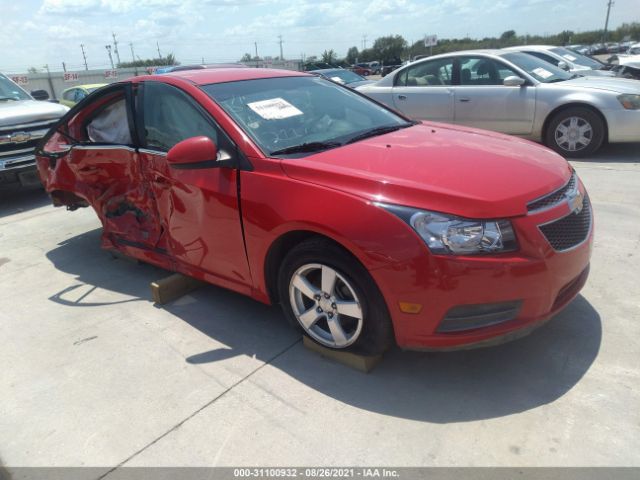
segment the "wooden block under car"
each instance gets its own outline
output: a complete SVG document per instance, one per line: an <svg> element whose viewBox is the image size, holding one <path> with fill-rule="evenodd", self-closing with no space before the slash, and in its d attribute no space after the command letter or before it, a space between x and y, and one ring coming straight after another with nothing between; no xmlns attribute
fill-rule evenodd
<svg viewBox="0 0 640 480"><path fill-rule="evenodd" d="M323 347L306 336L303 336L303 344L306 348L315 352L326 358L330 358L350 367L368 374L382 359L382 355L370 356L359 355L354 353L334 350Z"/></svg>
<svg viewBox="0 0 640 480"><path fill-rule="evenodd" d="M150 285L152 296L154 300L157 304L163 305L172 301L206 284L205 283L192 277L187 276L177 273L175 273L167 277L153 282Z"/></svg>

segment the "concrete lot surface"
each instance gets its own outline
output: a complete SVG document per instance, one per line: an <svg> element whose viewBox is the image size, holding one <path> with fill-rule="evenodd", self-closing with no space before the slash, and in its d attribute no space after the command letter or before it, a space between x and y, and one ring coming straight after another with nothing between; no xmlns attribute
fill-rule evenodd
<svg viewBox="0 0 640 480"><path fill-rule="evenodd" d="M595 159L572 162L590 191L596 218L596 239L590 279L581 295L550 323L522 340L490 349L441 354L393 351L367 376L303 349L299 335L287 325L279 310L215 287L205 287L162 308L152 303L148 284L167 272L113 257L99 248L99 223L91 209L69 212L51 207L42 191L1 192L0 202L0 462L11 467L26 466L291 465L492 466L640 466L640 144L605 148Z"/></svg>

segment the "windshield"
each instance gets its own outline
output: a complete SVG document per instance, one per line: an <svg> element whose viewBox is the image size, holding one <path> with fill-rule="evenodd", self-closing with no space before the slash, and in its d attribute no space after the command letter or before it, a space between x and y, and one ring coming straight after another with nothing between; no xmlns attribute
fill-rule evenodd
<svg viewBox="0 0 640 480"><path fill-rule="evenodd" d="M289 153L309 152L332 148L368 136L412 125L403 118L350 90L318 77L281 77L205 85L202 89L219 104L268 156Z"/></svg>
<svg viewBox="0 0 640 480"><path fill-rule="evenodd" d="M550 49L550 51L562 57L569 62L579 65L587 67L591 69L601 69L604 65L598 61L566 48L560 47Z"/></svg>
<svg viewBox="0 0 640 480"><path fill-rule="evenodd" d="M512 52L501 55L503 58L514 64L542 83L552 83L571 79L573 75L547 62L529 54L517 52Z"/></svg>
<svg viewBox="0 0 640 480"><path fill-rule="evenodd" d="M17 85L5 76L0 73L0 101L5 100L28 100L32 98L29 95Z"/></svg>
<svg viewBox="0 0 640 480"><path fill-rule="evenodd" d="M341 83L347 84L355 82L365 81L366 79L359 75L349 70L341 69L335 69L337 70L326 71L322 71L316 72L334 81Z"/></svg>

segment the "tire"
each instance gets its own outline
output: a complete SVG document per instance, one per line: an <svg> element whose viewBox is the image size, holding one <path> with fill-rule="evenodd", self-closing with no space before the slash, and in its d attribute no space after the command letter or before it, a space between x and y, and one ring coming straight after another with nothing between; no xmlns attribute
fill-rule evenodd
<svg viewBox="0 0 640 480"><path fill-rule="evenodd" d="M370 355L381 354L391 346L393 341L393 331L387 307L377 286L366 269L345 250L326 239L316 238L300 243L287 254L280 267L278 279L278 295L285 314L290 322L301 329L307 337L326 348Z"/></svg>
<svg viewBox="0 0 640 480"><path fill-rule="evenodd" d="M590 109L583 107L572 107L561 111L554 115L548 125L545 135L545 144L563 156L574 158L578 158L590 155L599 149L605 138L605 125L600 116Z"/></svg>

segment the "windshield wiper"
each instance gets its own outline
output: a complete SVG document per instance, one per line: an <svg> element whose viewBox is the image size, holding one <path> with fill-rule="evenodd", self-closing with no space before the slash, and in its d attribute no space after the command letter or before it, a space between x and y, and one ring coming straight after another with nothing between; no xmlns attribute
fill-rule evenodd
<svg viewBox="0 0 640 480"><path fill-rule="evenodd" d="M278 150L271 152L271 155L287 154L309 152L315 152L325 150L332 148L338 147L343 144L339 142L308 142L288 147Z"/></svg>
<svg viewBox="0 0 640 480"><path fill-rule="evenodd" d="M18 99L14 97L10 97L2 96L0 97L0 101L9 100L19 101L18 100Z"/></svg>
<svg viewBox="0 0 640 480"><path fill-rule="evenodd" d="M409 123L402 125L390 125L373 128L355 136L349 139L345 144L350 144L371 137L393 132L403 128L406 128L415 124L416 123Z"/></svg>

